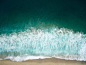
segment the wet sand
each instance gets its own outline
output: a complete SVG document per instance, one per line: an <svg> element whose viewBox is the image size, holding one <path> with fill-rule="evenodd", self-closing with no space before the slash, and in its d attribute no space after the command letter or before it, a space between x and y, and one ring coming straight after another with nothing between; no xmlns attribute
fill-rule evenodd
<svg viewBox="0 0 86 65"><path fill-rule="evenodd" d="M86 65L86 61L82 61L70 60L59 59L53 58L50 59L50 58L46 59L41 59L33 60L29 60L21 62L12 61L8 60L0 60L0 65Z"/></svg>

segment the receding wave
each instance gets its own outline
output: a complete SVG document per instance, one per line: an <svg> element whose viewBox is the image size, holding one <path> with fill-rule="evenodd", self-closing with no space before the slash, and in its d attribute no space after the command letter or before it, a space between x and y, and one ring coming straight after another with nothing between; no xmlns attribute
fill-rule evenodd
<svg viewBox="0 0 86 65"><path fill-rule="evenodd" d="M11 59L13 61L22 61L34 59L38 59L41 58L41 59L54 57L57 58L65 59L69 60L73 60L86 61L86 34L84 34L79 32L75 33L71 30L64 28L62 28L58 29L57 27L51 28L49 32L41 29L36 29L33 27L31 27L31 28L24 31L11 33L9 35L5 34L1 34L0 37L0 60L9 59Z"/></svg>

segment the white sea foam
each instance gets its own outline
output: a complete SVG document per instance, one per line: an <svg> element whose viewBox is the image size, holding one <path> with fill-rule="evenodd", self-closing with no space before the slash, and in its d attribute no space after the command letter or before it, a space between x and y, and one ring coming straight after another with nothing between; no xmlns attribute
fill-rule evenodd
<svg viewBox="0 0 86 65"><path fill-rule="evenodd" d="M37 59L41 58L39 59L49 58L53 57L58 58L70 60L75 60L86 61L86 34L81 33L79 32L75 33L72 31L68 29L62 28L60 29L56 28L52 28L50 32L47 32L49 31L38 29L37 31L35 28L31 27L31 29L27 29L26 31L15 33L15 32L8 35L4 34L0 35L0 56L5 56L7 57L3 59L11 59L13 61L23 61L28 60ZM24 54L28 54L27 56ZM38 56L41 55L43 56Z"/></svg>
<svg viewBox="0 0 86 65"><path fill-rule="evenodd" d="M86 58L79 57L78 55L72 55L66 54L68 55L56 55L55 57L55 55L51 57L52 56L22 56L24 57L19 56L13 57L14 56L9 56L3 59L1 57L0 60L4 60L9 59L12 61L22 62L23 61L30 60L41 59L52 58L53 57L59 59L72 60L82 61L86 61Z"/></svg>
<svg viewBox="0 0 86 65"><path fill-rule="evenodd" d="M28 60L41 59L50 58L52 57L42 56L26 56L22 57L18 56L14 57L13 56L9 56L3 59L0 59L1 60L10 59L10 60L19 62Z"/></svg>

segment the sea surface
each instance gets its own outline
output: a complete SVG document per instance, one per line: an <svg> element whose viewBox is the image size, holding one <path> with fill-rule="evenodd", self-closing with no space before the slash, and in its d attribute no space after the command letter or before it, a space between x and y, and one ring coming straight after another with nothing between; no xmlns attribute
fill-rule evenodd
<svg viewBox="0 0 86 65"><path fill-rule="evenodd" d="M29 60L37 59L52 58L52 57L69 60L86 61L86 2L83 0L0 0L0 60L10 59L10 60L19 62Z"/></svg>

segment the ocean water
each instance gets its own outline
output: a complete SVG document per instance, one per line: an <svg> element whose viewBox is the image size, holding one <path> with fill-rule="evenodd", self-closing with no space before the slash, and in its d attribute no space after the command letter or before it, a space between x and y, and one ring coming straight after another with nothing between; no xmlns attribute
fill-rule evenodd
<svg viewBox="0 0 86 65"><path fill-rule="evenodd" d="M50 1L46 0L41 1L37 0L23 0L19 1L15 0L14 1L8 0L10 1L2 0L0 2L0 60L10 59L10 60L19 62L29 60L37 59L52 58L52 57L69 60L86 61L86 11L85 6L86 6L83 0L81 1L73 0L68 1L66 0L66 2L63 0L62 1L56 0L53 1L49 0Z"/></svg>

